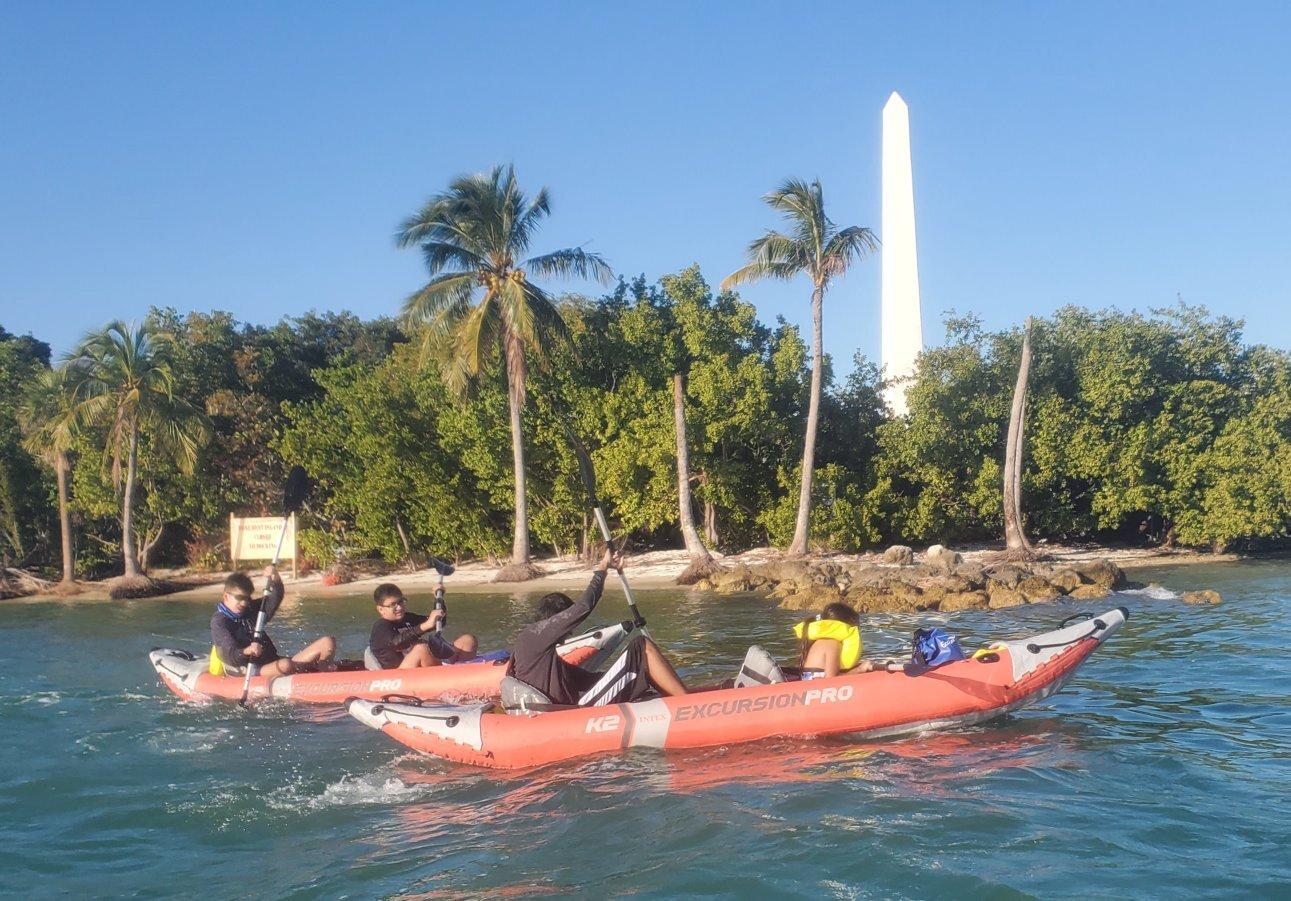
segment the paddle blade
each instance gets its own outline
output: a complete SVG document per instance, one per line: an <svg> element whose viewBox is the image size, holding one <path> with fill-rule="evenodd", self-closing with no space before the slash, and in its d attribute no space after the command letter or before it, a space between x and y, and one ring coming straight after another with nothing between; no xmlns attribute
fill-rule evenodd
<svg viewBox="0 0 1291 901"><path fill-rule="evenodd" d="M303 466L295 465L290 469L284 488L284 498L283 507L285 516L298 512L308 495L311 486L309 477Z"/></svg>
<svg viewBox="0 0 1291 901"><path fill-rule="evenodd" d="M453 574L455 570L455 566L453 564L436 557L430 555L428 563L441 576L448 576Z"/></svg>
<svg viewBox="0 0 1291 901"><path fill-rule="evenodd" d="M597 495L595 471L589 454L570 424L567 421L564 425L568 440L577 460L580 478L588 495L590 505L594 507L599 506Z"/></svg>

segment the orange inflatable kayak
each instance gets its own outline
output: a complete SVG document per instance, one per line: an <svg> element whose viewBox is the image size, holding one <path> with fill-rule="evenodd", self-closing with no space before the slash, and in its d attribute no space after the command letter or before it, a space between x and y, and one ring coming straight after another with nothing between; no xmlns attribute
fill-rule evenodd
<svg viewBox="0 0 1291 901"><path fill-rule="evenodd" d="M341 703L350 697L369 698L397 695L426 700L446 698L496 698L509 661L504 652L472 662L408 669L372 670L353 668L329 672L311 672L273 677L254 676L250 682L249 700L274 699L312 703ZM242 697L244 675L214 675L209 672L209 657L180 650L157 648L148 656L161 682L176 695L185 700L223 699L237 701ZM575 664L585 663L599 652L614 649L631 630L630 622L606 626L568 640L558 650L564 658Z"/></svg>
<svg viewBox="0 0 1291 901"><path fill-rule="evenodd" d="M988 653L921 672L912 666L806 681L791 681L706 691L597 708L570 708L516 715L502 712L488 704L434 705L351 698L347 706L354 718L419 752L476 766L504 768L530 767L637 747L680 749L732 744L775 737L844 735L869 738L978 723L1037 702L1059 690L1095 649L1126 622L1127 610L1120 608L1031 638L994 642Z"/></svg>

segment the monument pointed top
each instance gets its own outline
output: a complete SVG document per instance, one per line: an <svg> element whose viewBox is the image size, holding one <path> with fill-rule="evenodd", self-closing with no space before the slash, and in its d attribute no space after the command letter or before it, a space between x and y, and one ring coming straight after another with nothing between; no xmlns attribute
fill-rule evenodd
<svg viewBox="0 0 1291 901"><path fill-rule="evenodd" d="M893 90L885 105L885 109L896 106L906 107L906 103L899 93Z"/></svg>

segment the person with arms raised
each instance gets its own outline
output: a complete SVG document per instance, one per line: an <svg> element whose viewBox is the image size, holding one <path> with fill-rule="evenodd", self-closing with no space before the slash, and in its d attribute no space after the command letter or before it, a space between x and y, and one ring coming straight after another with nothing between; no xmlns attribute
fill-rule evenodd
<svg viewBox="0 0 1291 901"><path fill-rule="evenodd" d="M653 690L665 695L685 695L688 690L662 651L650 638L638 633L631 638L628 649L603 674L566 663L556 649L589 617L601 598L609 568L622 569L622 557L607 549L586 590L575 601L559 591L548 594L541 599L536 620L516 635L508 674L543 694L555 705L599 706L638 700Z"/></svg>

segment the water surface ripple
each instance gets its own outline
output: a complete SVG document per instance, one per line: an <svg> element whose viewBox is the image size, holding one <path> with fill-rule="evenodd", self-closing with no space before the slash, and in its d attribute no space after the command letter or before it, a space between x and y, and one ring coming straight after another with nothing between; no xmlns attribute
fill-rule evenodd
<svg viewBox="0 0 1291 901"><path fill-rule="evenodd" d="M1131 621L1057 697L993 724L954 732L870 743L780 741L683 753L638 752L517 774L480 772L422 759L333 710L269 705L248 713L226 704L182 704L156 684L144 656L153 645L200 647L209 611L194 601L0 605L5 666L0 667L0 891L17 895L380 897L772 895L789 898L1240 895L1285 897L1291 889L1291 656L1287 652L1291 564L1264 562L1137 572L1174 589L1213 585L1226 597L1221 607L1187 608L1160 590L1123 595ZM654 633L689 676L725 678L752 641L788 657L791 615L760 599L655 591L640 593ZM368 601L357 599L289 599L274 630L280 646L291 647L311 633L335 632L351 653L360 647L372 613ZM1109 607L1101 600L932 617L973 642L1049 628L1071 612ZM529 597L472 595L452 598L452 628L474 630L488 647L506 640L532 609ZM869 653L897 653L918 620L911 616L875 616L864 622ZM622 614L621 597L608 594L605 620Z"/></svg>

